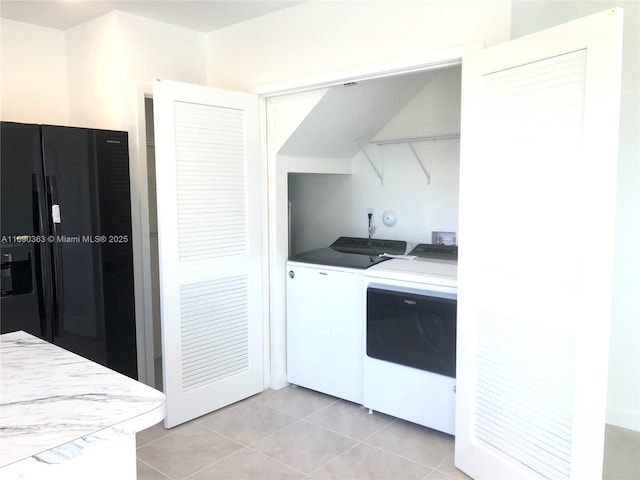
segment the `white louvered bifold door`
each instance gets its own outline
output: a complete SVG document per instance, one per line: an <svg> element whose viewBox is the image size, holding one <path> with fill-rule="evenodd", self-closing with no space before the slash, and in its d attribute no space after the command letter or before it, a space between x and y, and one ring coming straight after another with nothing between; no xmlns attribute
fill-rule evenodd
<svg viewBox="0 0 640 480"><path fill-rule="evenodd" d="M615 211L622 11L615 9L469 55L463 59L460 206L456 426L455 465L475 479L567 479L584 480L601 478L605 420L609 326L611 306L613 235Z"/></svg>
<svg viewBox="0 0 640 480"><path fill-rule="evenodd" d="M259 160L258 100L257 96L162 80L153 83L158 217L164 390L167 396L167 415L164 426L172 427L259 392L263 389L263 271L264 193L265 175Z"/></svg>

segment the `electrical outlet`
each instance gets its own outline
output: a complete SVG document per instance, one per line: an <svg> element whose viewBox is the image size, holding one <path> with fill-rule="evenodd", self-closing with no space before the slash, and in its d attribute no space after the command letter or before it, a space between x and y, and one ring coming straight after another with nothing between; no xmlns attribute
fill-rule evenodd
<svg viewBox="0 0 640 480"><path fill-rule="evenodd" d="M368 208L367 210L367 214L373 215L374 211L374 209L372 208Z"/></svg>

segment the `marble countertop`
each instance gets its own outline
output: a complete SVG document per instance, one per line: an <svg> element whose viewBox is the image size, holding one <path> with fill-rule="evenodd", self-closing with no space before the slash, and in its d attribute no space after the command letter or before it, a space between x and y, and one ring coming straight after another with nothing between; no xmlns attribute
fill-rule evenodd
<svg viewBox="0 0 640 480"><path fill-rule="evenodd" d="M85 448L118 436L129 435L158 423L165 416L165 397L163 393L109 369L24 332L13 332L0 336L0 467L18 462L61 463L82 453Z"/></svg>

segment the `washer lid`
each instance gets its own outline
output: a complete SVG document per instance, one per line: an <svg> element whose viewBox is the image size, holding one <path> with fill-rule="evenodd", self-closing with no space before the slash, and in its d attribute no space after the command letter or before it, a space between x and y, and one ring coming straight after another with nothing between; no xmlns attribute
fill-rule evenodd
<svg viewBox="0 0 640 480"><path fill-rule="evenodd" d="M366 269L381 262L387 260L387 258L382 258L376 255L374 256L350 253L345 253L337 251L331 248L323 248L306 252L291 257L289 260L295 262L313 264L340 267L360 269Z"/></svg>
<svg viewBox="0 0 640 480"><path fill-rule="evenodd" d="M406 242L402 241L375 239L348 237L340 237L329 247L304 252L293 256L288 260L303 263L361 269L366 269L376 264L389 260L385 257L379 257L381 253L404 254L406 250Z"/></svg>

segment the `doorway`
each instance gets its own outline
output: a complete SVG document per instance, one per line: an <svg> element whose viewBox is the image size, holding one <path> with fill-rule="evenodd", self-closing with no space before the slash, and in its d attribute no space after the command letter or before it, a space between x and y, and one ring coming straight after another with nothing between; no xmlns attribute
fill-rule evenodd
<svg viewBox="0 0 640 480"><path fill-rule="evenodd" d="M158 257L158 232L157 209L155 151L154 120L153 113L153 98L145 95L144 102L146 144L147 174L149 218L149 234L151 281L150 289L152 312L152 322L153 340L152 338L154 370L153 386L159 390L163 390L162 377L162 358L160 312L159 262Z"/></svg>

